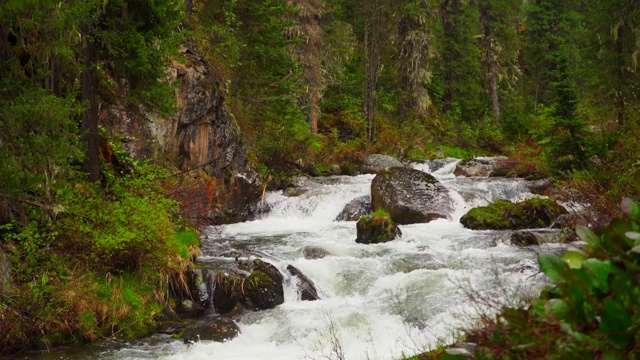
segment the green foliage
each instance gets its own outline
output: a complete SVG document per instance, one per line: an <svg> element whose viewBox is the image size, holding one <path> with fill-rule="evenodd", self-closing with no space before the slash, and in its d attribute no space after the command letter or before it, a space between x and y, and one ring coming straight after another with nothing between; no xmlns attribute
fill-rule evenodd
<svg viewBox="0 0 640 360"><path fill-rule="evenodd" d="M121 178L115 178L109 186L108 193L104 194L96 185L75 187L62 193L62 205L66 213L74 215L62 219L60 225L63 237L60 241L60 246L72 248L101 269L110 270L135 270L146 264L155 264L162 267L170 266L176 251L186 244L174 241L176 237L171 214L176 209L176 204L164 197L158 182L159 177L166 175L162 169L149 165L143 165L138 168L138 172Z"/></svg>
<svg viewBox="0 0 640 360"><path fill-rule="evenodd" d="M467 2L458 0L442 1L443 33L443 38L439 48L443 58L442 78L444 88L443 95L443 109L445 113L452 113L454 117L458 118L463 121L468 121L482 117L488 106L481 81L480 50L476 43L475 36L480 32L478 8Z"/></svg>
<svg viewBox="0 0 640 360"><path fill-rule="evenodd" d="M0 86L7 86L0 93L3 97L0 101L2 107L0 119L0 193L15 196L26 193L43 195L59 185L59 181L66 178L72 170L72 164L81 158L77 136L77 123L72 119L80 113L81 108L73 98L59 98L42 89L24 84L26 88L20 89L17 97L8 91L14 90L5 80L0 80Z"/></svg>
<svg viewBox="0 0 640 360"><path fill-rule="evenodd" d="M390 215L387 211L382 208L379 208L375 210L371 216L374 217L384 217L389 218L389 221L391 221Z"/></svg>
<svg viewBox="0 0 640 360"><path fill-rule="evenodd" d="M174 110L175 102L171 85L164 82L165 74L165 66L158 66L164 63L169 55L175 56L182 38L174 32L183 19L184 13L183 8L184 2L175 0L143 0L134 2L123 0L111 0L104 3L96 31L96 39L100 46L101 51L99 58L111 65L114 78L126 78L133 89L133 98L152 105L162 113L169 114Z"/></svg>

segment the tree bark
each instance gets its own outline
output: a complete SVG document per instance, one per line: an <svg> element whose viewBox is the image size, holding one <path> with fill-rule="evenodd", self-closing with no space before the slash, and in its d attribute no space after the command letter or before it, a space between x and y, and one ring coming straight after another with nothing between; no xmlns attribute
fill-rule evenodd
<svg viewBox="0 0 640 360"><path fill-rule="evenodd" d="M489 64L489 77L491 100L492 108L495 119L499 121L501 114L499 100L498 90L497 77L494 61L490 59Z"/></svg>
<svg viewBox="0 0 640 360"><path fill-rule="evenodd" d="M86 151L83 166L83 170L87 172L89 176L89 180L93 182L98 181L100 177L99 166L99 141L98 128L97 77L97 49L96 44L89 29L86 25L82 30L82 35L85 40L85 46L83 50L83 58L84 68L81 77L81 100L86 103L87 108L83 114L81 126L82 136L82 141Z"/></svg>

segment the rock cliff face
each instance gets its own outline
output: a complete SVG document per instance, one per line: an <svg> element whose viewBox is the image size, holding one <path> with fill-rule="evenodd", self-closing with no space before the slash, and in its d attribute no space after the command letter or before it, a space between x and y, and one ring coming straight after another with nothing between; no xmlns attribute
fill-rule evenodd
<svg viewBox="0 0 640 360"><path fill-rule="evenodd" d="M142 106L128 104L103 104L100 115L101 123L106 129L112 139L119 139L126 150L135 157L144 159L161 157L171 160L183 171L194 169L202 169L217 180L217 192L224 196L219 197L206 216L212 224L246 220L254 213L261 191L255 166L248 158L242 143L240 131L235 119L225 105L225 92L221 83L215 80L207 64L194 50L184 48L182 52L188 61L187 65L175 62L169 67L169 78L176 83L177 112L170 118L146 111Z"/></svg>

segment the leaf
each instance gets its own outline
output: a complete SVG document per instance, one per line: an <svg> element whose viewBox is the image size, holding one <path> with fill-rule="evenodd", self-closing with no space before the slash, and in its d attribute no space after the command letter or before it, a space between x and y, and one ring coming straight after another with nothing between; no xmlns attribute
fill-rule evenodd
<svg viewBox="0 0 640 360"><path fill-rule="evenodd" d="M547 312L554 317L561 320L567 320L568 315L570 311L570 308L566 301L559 299L552 299L547 302L546 308Z"/></svg>
<svg viewBox="0 0 640 360"><path fill-rule="evenodd" d="M580 269L582 266L582 264L587 257L587 256L584 252L577 250L571 250L573 251L568 251L562 256L562 260L564 260L569 266L569 268L574 269Z"/></svg>
<svg viewBox="0 0 640 360"><path fill-rule="evenodd" d="M597 288L604 291L608 290L609 284L608 279L609 275L613 272L614 268L610 261L604 261L596 259L587 259L583 264L583 269L590 277L592 285Z"/></svg>
<svg viewBox="0 0 640 360"><path fill-rule="evenodd" d="M630 316L620 304L614 300L609 299L604 302L601 312L600 331L603 333L610 335L609 340L615 347L620 349L625 347L629 343L631 333L627 333L627 330L631 324Z"/></svg>
<svg viewBox="0 0 640 360"><path fill-rule="evenodd" d="M566 281L565 275L568 270L568 265L557 256L552 254L541 254L538 259L541 270L554 282L562 283Z"/></svg>
<svg viewBox="0 0 640 360"><path fill-rule="evenodd" d="M582 227L576 229L576 233L579 238L587 243L592 247L597 247L599 243L599 239L597 235L589 229Z"/></svg>

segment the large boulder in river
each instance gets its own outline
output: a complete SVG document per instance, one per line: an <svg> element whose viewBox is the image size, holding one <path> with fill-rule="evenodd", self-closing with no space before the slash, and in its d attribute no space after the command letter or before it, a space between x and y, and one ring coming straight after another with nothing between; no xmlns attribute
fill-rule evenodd
<svg viewBox="0 0 640 360"><path fill-rule="evenodd" d="M356 225L357 229L357 235L356 242L364 244L372 244L388 242L402 235L401 231L394 223L390 217L386 215L380 215L374 214L371 216L365 216L360 218Z"/></svg>
<svg viewBox="0 0 640 360"><path fill-rule="evenodd" d="M567 213L566 209L551 199L533 198L515 204L507 200L498 200L489 206L473 208L459 220L467 228L481 230L489 229L500 230L509 230L539 228L549 227L560 215Z"/></svg>
<svg viewBox="0 0 640 360"><path fill-rule="evenodd" d="M344 208L340 214L336 217L335 221L357 221L361 216L365 216L371 214L371 196L365 195L356 198L349 202Z"/></svg>
<svg viewBox="0 0 640 360"><path fill-rule="evenodd" d="M230 274L220 271L216 274L215 287L212 298L212 302L215 309L219 314L224 314L235 311L238 307L253 310L262 310L272 308L284 302L283 276L276 267L260 259L256 259L252 262L247 264L241 264L245 267L244 272L230 273ZM251 272L246 276L246 272Z"/></svg>
<svg viewBox="0 0 640 360"><path fill-rule="evenodd" d="M453 203L446 188L430 174L410 168L395 167L380 172L371 183L372 205L373 210L381 208L389 213L393 221L399 224L425 223L440 218L449 218L449 214L453 212Z"/></svg>
<svg viewBox="0 0 640 360"><path fill-rule="evenodd" d="M403 167L404 165L398 160L392 157L387 155L377 154L372 154L367 157L364 162L362 169L362 173L367 174L376 174L383 170L393 167Z"/></svg>

